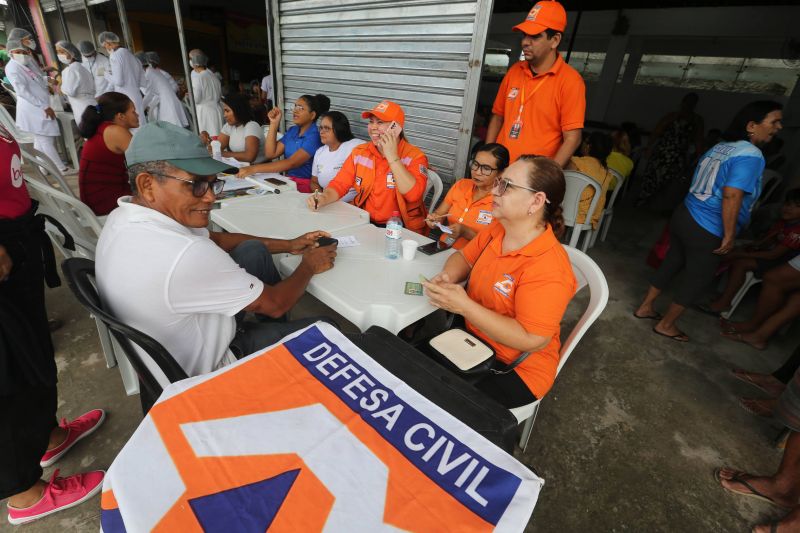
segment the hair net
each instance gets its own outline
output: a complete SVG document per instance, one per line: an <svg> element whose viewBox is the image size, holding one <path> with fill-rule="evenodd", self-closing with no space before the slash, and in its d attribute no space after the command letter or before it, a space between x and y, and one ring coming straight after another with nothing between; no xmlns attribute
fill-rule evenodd
<svg viewBox="0 0 800 533"><path fill-rule="evenodd" d="M145 52L141 51L134 53L135 58L143 65L141 66L146 66L147 64L146 56Z"/></svg>
<svg viewBox="0 0 800 533"><path fill-rule="evenodd" d="M27 48L22 44L20 39L9 39L6 43L6 50L10 53L16 50L27 50Z"/></svg>
<svg viewBox="0 0 800 533"><path fill-rule="evenodd" d="M147 61L151 66L155 66L160 64L160 58L157 52L153 51L149 51L145 53Z"/></svg>
<svg viewBox="0 0 800 533"><path fill-rule="evenodd" d="M68 52L72 56L72 60L73 59L80 62L81 61L81 57L80 53L78 49L75 45L68 41L64 40L61 40L56 43L56 46L61 48Z"/></svg>
<svg viewBox="0 0 800 533"><path fill-rule="evenodd" d="M194 64L194 65L199 66L207 66L208 62L208 58L202 51L198 50L190 54L190 58Z"/></svg>
<svg viewBox="0 0 800 533"><path fill-rule="evenodd" d="M9 33L7 39L10 40L20 40L20 41L24 39L33 37L30 31L20 27L14 27Z"/></svg>
<svg viewBox="0 0 800 533"><path fill-rule="evenodd" d="M116 34L112 32L108 31L103 31L98 36L98 41L101 45L105 43L120 43L120 37Z"/></svg>
<svg viewBox="0 0 800 533"><path fill-rule="evenodd" d="M96 49L94 45L91 41L87 41L80 41L77 45L82 55L89 55L96 52Z"/></svg>

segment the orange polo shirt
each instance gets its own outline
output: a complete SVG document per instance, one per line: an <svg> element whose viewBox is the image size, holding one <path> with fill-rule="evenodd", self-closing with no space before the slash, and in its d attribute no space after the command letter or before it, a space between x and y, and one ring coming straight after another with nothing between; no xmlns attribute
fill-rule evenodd
<svg viewBox="0 0 800 533"><path fill-rule="evenodd" d="M521 61L510 67L500 86L492 110L493 114L503 117L504 121L496 142L502 144L509 150L512 163L522 154L531 154L554 157L563 142L562 132L583 128L586 107L585 84L580 74L565 62L559 53L556 61L548 72L534 75L526 61ZM509 133L518 116L523 97L525 101L521 117L522 125L518 139L511 139Z"/></svg>
<svg viewBox="0 0 800 533"><path fill-rule="evenodd" d="M610 185L614 177L612 173L599 162L596 158L588 156L578 157L572 156L571 161L575 166L578 171L595 180L601 186L600 197L591 218L592 228L596 230L605 207L607 193ZM581 195L576 221L579 225L584 223L594 196L594 189L586 186Z"/></svg>
<svg viewBox="0 0 800 533"><path fill-rule="evenodd" d="M398 202L395 180L388 161L377 149L372 142L362 144L354 148L337 174L327 186L336 190L341 199L352 187L358 192L354 204L361 197L362 189L368 187L366 200L361 207L370 213L371 221L381 224L385 223L391 216L393 211L399 211L403 214L422 221L422 227L425 227L424 222L425 213L420 209L427 180L428 160L424 153L403 138L398 145L398 154L402 163L415 178L415 183L411 189L402 196L406 205L401 207ZM410 228L409 222L404 215L405 226Z"/></svg>
<svg viewBox="0 0 800 533"><path fill-rule="evenodd" d="M548 392L554 382L560 357L560 323L567 306L577 289L577 283L566 251L556 238L550 226L538 237L519 250L502 253L502 243L506 229L498 222L472 239L460 252L472 267L467 291L471 299L485 307L506 316L514 318L528 332L551 339L547 346L527 358L515 370L536 397L540 399ZM494 348L497 358L506 363L514 361L522 352L490 339L467 321L467 328Z"/></svg>
<svg viewBox="0 0 800 533"><path fill-rule="evenodd" d="M492 205L493 197L491 193L476 202L472 201L476 190L475 182L471 179L465 178L455 183L448 192L443 202L450 205L447 222L451 225L458 223L479 233L493 223ZM462 249L470 240L460 236L453 244L454 249ZM447 234L442 234L442 240L446 239Z"/></svg>

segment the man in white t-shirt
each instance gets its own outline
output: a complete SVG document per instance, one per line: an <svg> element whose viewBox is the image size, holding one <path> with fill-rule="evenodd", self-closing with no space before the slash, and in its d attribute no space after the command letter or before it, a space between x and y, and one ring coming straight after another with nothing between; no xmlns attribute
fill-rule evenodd
<svg viewBox="0 0 800 533"><path fill-rule="evenodd" d="M221 189L216 173L235 170L212 159L198 137L189 131L169 123L157 121L142 128L131 142L125 153L133 196L120 198L118 207L108 217L98 242L96 258L96 277L101 298L117 318L160 342L190 376L207 373L279 340L284 336L317 320L280 321L303 294L311 277L332 268L336 253L334 246L318 247L316 240L327 233L320 231L311 232L291 240L259 238L242 234L209 232L207 228L215 196ZM281 281L270 254L283 252L303 254L303 259L293 274ZM247 310L263 316L256 323L242 320Z"/></svg>
<svg viewBox="0 0 800 533"><path fill-rule="evenodd" d="M274 101L273 80L272 75L273 74L269 73L262 78L260 87L261 91L261 100L266 103L267 109L271 109L272 105L274 105Z"/></svg>

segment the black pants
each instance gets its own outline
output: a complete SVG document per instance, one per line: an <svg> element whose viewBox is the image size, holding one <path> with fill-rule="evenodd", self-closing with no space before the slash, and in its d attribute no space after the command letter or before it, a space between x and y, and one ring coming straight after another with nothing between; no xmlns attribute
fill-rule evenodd
<svg viewBox="0 0 800 533"><path fill-rule="evenodd" d="M684 278L674 292L673 301L678 304L687 307L695 303L712 281L722 257L713 253L721 244L721 238L707 231L694 220L685 205L682 202L675 212L670 222L670 246L666 256L659 268L651 277L650 284L663 291L681 271L685 270Z"/></svg>
<svg viewBox="0 0 800 533"><path fill-rule="evenodd" d="M778 369L772 373L772 376L787 385L799 368L800 370L800 346L798 346L786 362Z"/></svg>
<svg viewBox="0 0 800 533"><path fill-rule="evenodd" d="M43 472L39 463L47 448L51 431L56 427L57 393L56 387L26 387L11 395L0 396L0 499L4 499L30 489L41 477Z"/></svg>

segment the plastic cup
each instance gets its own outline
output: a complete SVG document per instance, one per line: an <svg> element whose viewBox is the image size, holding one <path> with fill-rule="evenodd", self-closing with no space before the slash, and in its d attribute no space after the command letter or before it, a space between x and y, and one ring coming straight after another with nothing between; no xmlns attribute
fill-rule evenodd
<svg viewBox="0 0 800 533"><path fill-rule="evenodd" d="M414 259L418 245L417 241L409 239L404 239L401 244L402 248L402 256L404 260L410 261Z"/></svg>

